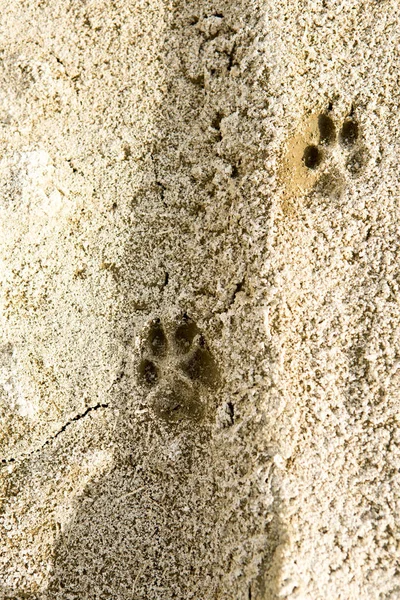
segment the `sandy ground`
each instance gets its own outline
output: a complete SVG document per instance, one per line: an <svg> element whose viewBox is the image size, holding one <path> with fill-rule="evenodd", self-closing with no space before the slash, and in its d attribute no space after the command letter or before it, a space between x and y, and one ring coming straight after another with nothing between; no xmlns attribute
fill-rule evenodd
<svg viewBox="0 0 400 600"><path fill-rule="evenodd" d="M0 599L75 600L278 600L395 600L400 598L399 549L400 296L399 255L399 7L396 0L231 1L99 0L0 0Z"/></svg>

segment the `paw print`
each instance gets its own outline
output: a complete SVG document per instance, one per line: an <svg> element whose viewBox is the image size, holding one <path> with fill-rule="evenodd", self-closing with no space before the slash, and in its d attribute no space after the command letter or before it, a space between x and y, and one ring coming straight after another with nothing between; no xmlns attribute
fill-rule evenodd
<svg viewBox="0 0 400 600"><path fill-rule="evenodd" d="M303 203L301 199L305 197L312 191L331 197L340 197L346 183L346 175L354 178L361 174L369 159L368 151L362 142L360 129L357 121L352 111L343 121L338 130L332 115L332 105L330 104L326 112L316 114L306 115L299 125L293 136L287 141L278 172L278 177L282 184L282 204L283 212L288 215L295 213L297 208Z"/></svg>
<svg viewBox="0 0 400 600"><path fill-rule="evenodd" d="M204 419L206 411L205 400L208 392L218 387L219 377L217 365L207 346L204 338L194 321L184 315L180 320L167 324L163 324L160 319L153 320L147 329L142 348L141 360L138 366L138 382L149 391L148 398L155 415L168 423L176 423L184 420L197 422Z"/></svg>
<svg viewBox="0 0 400 600"><path fill-rule="evenodd" d="M367 161L367 154L366 150L360 143L360 133L358 124L352 115L348 116L343 122L338 135L336 133L336 128L333 120L327 113L323 113L318 116L318 124L319 140L317 144L311 144L305 147L302 160L307 169L315 170L322 166L325 161L332 162L338 141L342 151L342 161L339 157L339 163L343 161L344 155L344 165L349 174L354 177L360 174L364 167ZM341 170L338 166L332 172L330 184L332 185L333 180L339 181L338 175ZM329 178L326 173L322 182L328 183ZM322 184L318 180L315 185Z"/></svg>

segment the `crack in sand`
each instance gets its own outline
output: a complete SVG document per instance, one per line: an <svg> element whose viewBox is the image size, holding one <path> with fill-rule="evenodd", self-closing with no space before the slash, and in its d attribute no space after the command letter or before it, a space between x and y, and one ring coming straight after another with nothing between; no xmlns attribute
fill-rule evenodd
<svg viewBox="0 0 400 600"><path fill-rule="evenodd" d="M12 458L6 459L2 459L1 462L2 465L7 465L29 457L39 452L46 446L50 444L50 442L54 440L62 433L73 423L78 421L87 416L90 412L98 410L100 408L108 408L109 404L100 403L96 405L87 408L84 413L75 416L62 426L60 430L55 433L52 437L45 441L42 445L31 452Z"/></svg>

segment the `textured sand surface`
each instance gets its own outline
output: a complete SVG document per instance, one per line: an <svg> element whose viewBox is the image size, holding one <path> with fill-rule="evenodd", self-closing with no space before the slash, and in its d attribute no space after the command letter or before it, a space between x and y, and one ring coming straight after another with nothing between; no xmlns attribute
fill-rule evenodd
<svg viewBox="0 0 400 600"><path fill-rule="evenodd" d="M400 599L399 425L400 421L399 122L400 10L397 0L230 1L100 0L0 0L0 598L50 600L271 600Z"/></svg>

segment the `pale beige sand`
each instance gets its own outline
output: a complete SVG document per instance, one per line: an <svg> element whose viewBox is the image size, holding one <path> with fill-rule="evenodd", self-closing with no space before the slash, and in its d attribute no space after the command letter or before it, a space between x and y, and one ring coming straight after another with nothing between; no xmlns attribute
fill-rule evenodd
<svg viewBox="0 0 400 600"><path fill-rule="evenodd" d="M0 597L5 599L290 600L400 599L399 464L400 283L399 272L399 16L398 1L178 1L149 0L123 1L1 0L0 125L0 448Z"/></svg>

